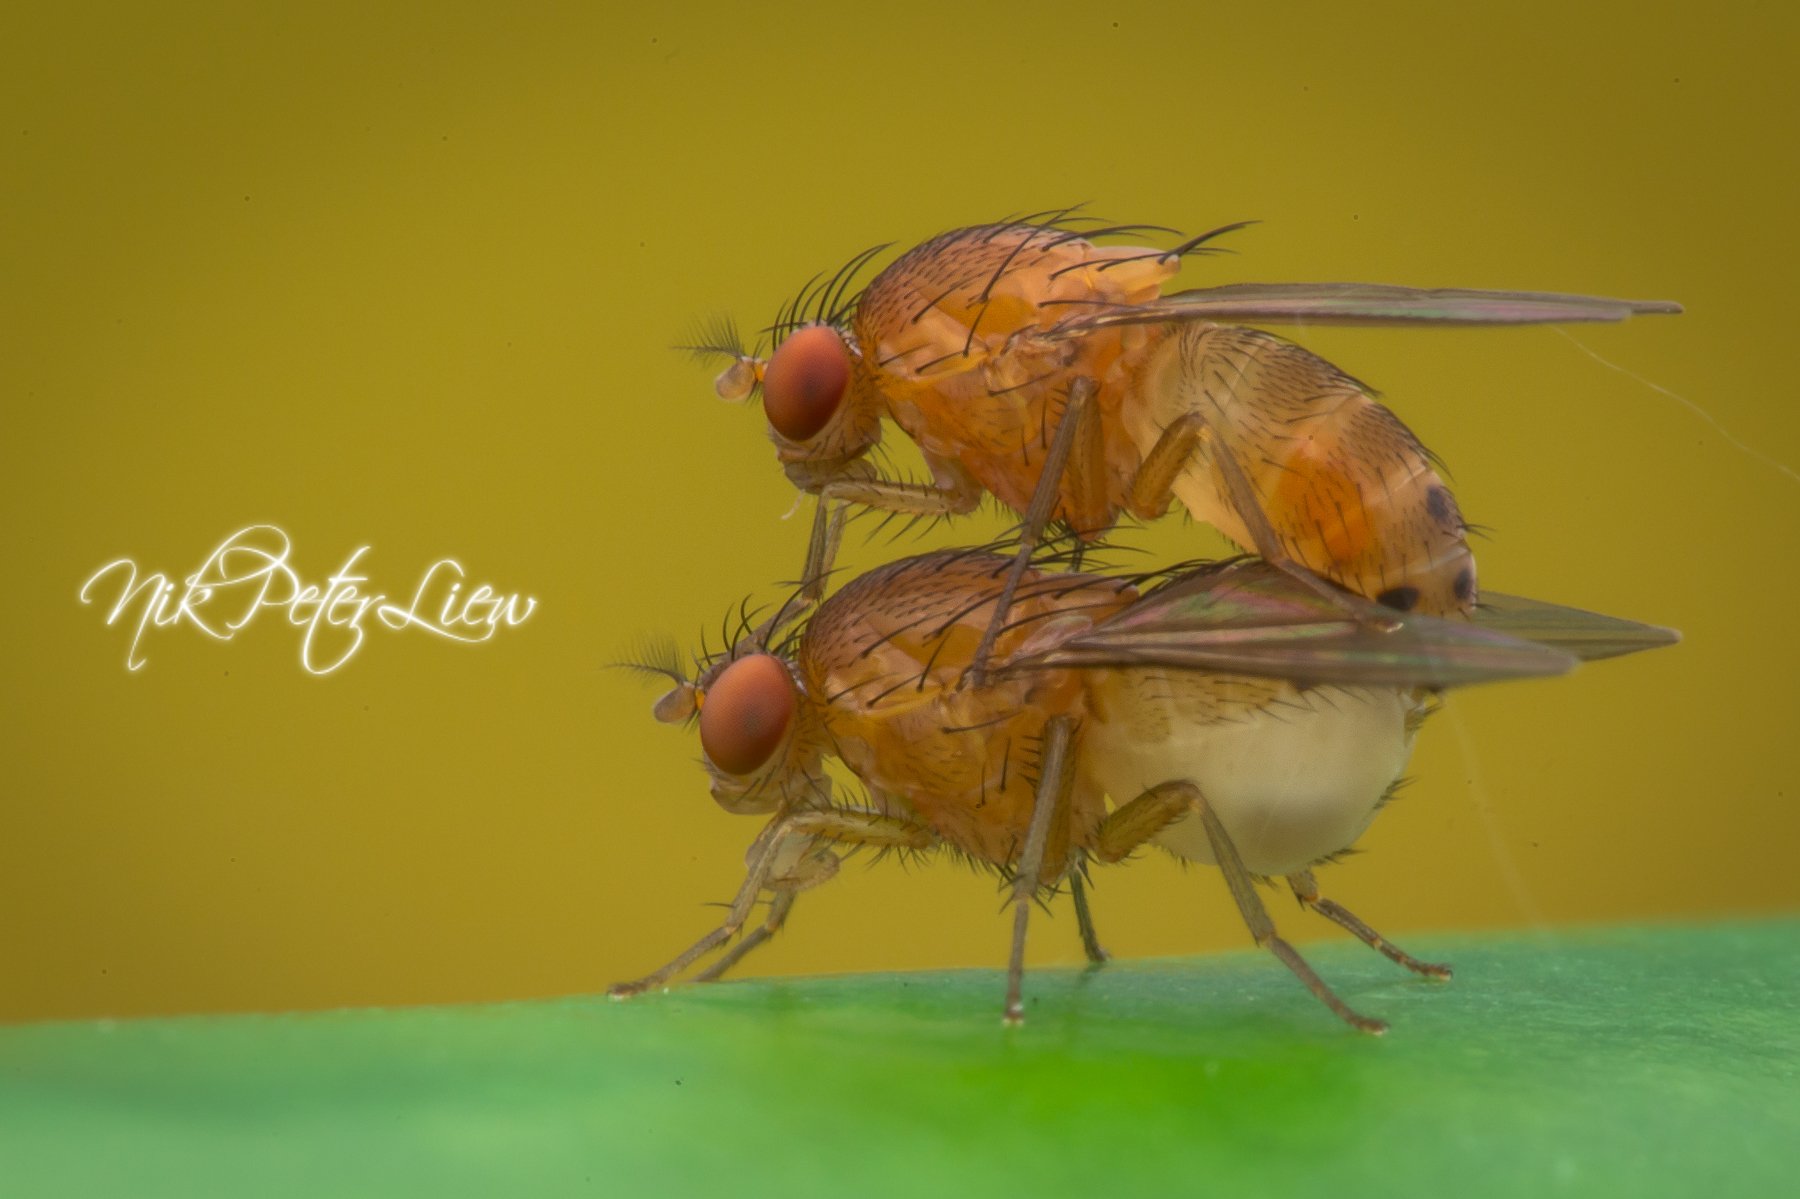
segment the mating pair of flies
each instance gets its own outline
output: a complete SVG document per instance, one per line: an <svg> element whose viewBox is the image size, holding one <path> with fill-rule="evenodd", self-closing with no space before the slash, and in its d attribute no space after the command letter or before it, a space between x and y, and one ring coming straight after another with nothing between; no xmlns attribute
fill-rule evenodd
<svg viewBox="0 0 1800 1199"><path fill-rule="evenodd" d="M1479 590L1461 512L1422 444L1364 385L1314 354L1248 324L1490 325L1602 321L1681 310L1674 304L1551 294L1339 284L1238 285L1165 292L1185 256L1208 252L1229 226L1164 249L1113 243L1160 229L1089 226L1064 211L953 231L902 254L860 289L855 282L883 246L808 286L775 322L771 354L746 351L726 327L698 350L728 359L716 389L727 400L761 395L778 457L794 485L819 497L801 585L786 605L688 678L677 662L650 666L677 683L655 708L662 721L696 719L715 798L726 810L769 818L747 853L748 873L722 924L658 971L611 989L617 997L661 986L715 952L698 980L715 979L782 926L799 894L832 878L844 852L952 850L1009 878L1015 913L1004 1017L1020 1020L1023 950L1032 903L1067 885L1090 960L1105 960L1086 901L1086 870L1152 845L1219 869L1252 934L1343 1020L1366 1032L1386 1027L1347 1006L1278 934L1253 884L1280 876L1298 899L1411 971L1445 979L1450 970L1408 955L1319 891L1311 870L1350 847L1397 784L1418 728L1448 686L1564 673L1579 662L1674 642L1669 630ZM908 557L824 593L848 506L931 518L969 512L985 493L1022 515L1016 544ZM1133 575L1082 572L1080 551L1126 516L1152 520L1178 504L1257 556ZM933 476L929 484L884 478L866 458L891 420L917 444ZM841 798L824 768L835 757L865 788L856 802Z"/></svg>

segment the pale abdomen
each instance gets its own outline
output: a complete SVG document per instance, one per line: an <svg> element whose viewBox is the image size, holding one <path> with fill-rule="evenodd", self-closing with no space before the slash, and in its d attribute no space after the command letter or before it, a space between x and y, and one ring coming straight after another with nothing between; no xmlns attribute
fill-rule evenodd
<svg viewBox="0 0 1800 1199"><path fill-rule="evenodd" d="M1301 869L1352 845L1366 828L1409 758L1416 703L1411 694L1388 688L1316 688L1301 692L1280 682L1147 670L1121 672L1108 683L1100 716L1084 728L1084 772L1119 806L1161 782L1188 781L1197 786L1231 836L1247 867L1256 874L1277 875ZM1215 858L1198 818L1189 817L1162 831L1156 843L1189 860L1212 864Z"/></svg>

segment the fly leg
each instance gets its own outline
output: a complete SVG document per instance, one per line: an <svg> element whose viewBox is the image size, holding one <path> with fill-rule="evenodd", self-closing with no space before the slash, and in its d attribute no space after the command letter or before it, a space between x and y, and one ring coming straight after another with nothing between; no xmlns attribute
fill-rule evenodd
<svg viewBox="0 0 1800 1199"><path fill-rule="evenodd" d="M1170 782L1153 787L1108 814L1102 821L1095 834L1093 852L1099 860L1109 863L1121 861L1168 826L1190 813L1196 801L1197 789L1186 782Z"/></svg>
<svg viewBox="0 0 1800 1199"><path fill-rule="evenodd" d="M780 631L820 601L823 597L830 568L838 550L846 517L846 505L840 502L835 504L821 496L816 503L807 556L798 590L782 606L778 611L754 631L751 642L766 649Z"/></svg>
<svg viewBox="0 0 1800 1199"><path fill-rule="evenodd" d="M1174 499L1173 487L1202 442L1207 442L1232 507L1246 525L1252 549L1264 559L1362 623L1390 631L1399 627L1398 620L1375 615L1286 552L1247 475L1232 450L1217 437L1199 413L1189 412L1177 418L1164 430L1140 466L1128 493L1128 510L1142 517L1153 517L1166 511Z"/></svg>
<svg viewBox="0 0 1800 1199"><path fill-rule="evenodd" d="M774 893L765 921L745 935L706 969L695 975L695 982L715 982L750 952L768 940L782 928L794 903L797 891L781 890Z"/></svg>
<svg viewBox="0 0 1800 1199"><path fill-rule="evenodd" d="M1070 750L1074 721L1067 716L1057 716L1046 722L1039 777L1030 824L1015 875L1012 900L1015 916L1003 1022L1013 1026L1023 1022L1022 984L1026 935L1031 907L1041 887L1043 861L1053 819L1065 801L1072 777Z"/></svg>
<svg viewBox="0 0 1800 1199"><path fill-rule="evenodd" d="M1390 942L1352 913L1334 901L1321 896L1311 870L1303 870L1287 875L1289 886L1300 903L1344 928L1394 962L1414 972L1435 980L1448 980L1453 976L1449 965L1425 962L1415 958Z"/></svg>
<svg viewBox="0 0 1800 1199"><path fill-rule="evenodd" d="M639 979L613 985L607 993L614 998L624 998L663 986L702 957L730 941L741 930L761 893L771 886L771 875L778 859L797 842L824 842L892 848L927 848L935 843L935 835L923 826L875 812L834 810L804 812L782 816L767 826L754 844L746 877L721 924L662 967ZM788 885L782 889L795 890L799 888Z"/></svg>
<svg viewBox="0 0 1800 1199"><path fill-rule="evenodd" d="M1257 945L1267 948L1291 970L1314 995L1354 1029L1376 1034L1387 1031L1385 1022L1360 1015L1343 1002L1288 943L1279 936L1230 837L1196 786L1187 782L1170 782L1154 787L1109 814L1097 833L1096 855L1110 862L1124 857L1173 822L1191 813L1202 821L1216 861Z"/></svg>
<svg viewBox="0 0 1800 1199"><path fill-rule="evenodd" d="M746 955L768 940L783 927L798 894L823 884L836 876L840 863L838 857L826 848L818 847L803 857L781 877L770 879L766 886L772 893L767 915L763 923L750 931L706 969L695 975L695 982L712 982L721 977Z"/></svg>
<svg viewBox="0 0 1800 1199"><path fill-rule="evenodd" d="M1278 935L1273 922L1255 891L1253 882L1226 830L1196 788L1195 809L1203 824L1216 859L1256 943L1269 949L1300 979L1315 996L1352 1027L1371 1034L1383 1034L1388 1028L1385 1022L1358 1014L1340 999L1293 948Z"/></svg>
<svg viewBox="0 0 1800 1199"><path fill-rule="evenodd" d="M954 463L934 463L935 482L931 485L880 479L867 464L858 462L831 477L803 480L802 485L816 492L818 501L799 591L773 617L757 630L758 643L766 646L770 637L821 600L839 548L849 504L915 517L938 517L969 514L978 506L983 488Z"/></svg>
<svg viewBox="0 0 1800 1199"><path fill-rule="evenodd" d="M975 651L964 678L969 686L980 688L985 682L987 661L1003 628L1010 604L1044 530L1055 512L1066 470L1073 466L1073 475L1085 489L1101 485L1102 476L1100 465L1102 431L1094 404L1097 382L1083 375L1072 382L1065 407L1045 457L1033 496L1020 526L1019 547L1005 579L988 626ZM1091 497L1080 510L1094 511Z"/></svg>
<svg viewBox="0 0 1800 1199"><path fill-rule="evenodd" d="M1110 955L1101 944L1094 926L1086 891L1086 886L1078 863L1071 868L1069 876L1070 888L1086 957L1091 965L1098 966L1110 960Z"/></svg>
<svg viewBox="0 0 1800 1199"><path fill-rule="evenodd" d="M760 851L756 854L745 879L721 924L662 967L639 979L615 984L608 989L608 996L617 999L625 998L662 986L701 957L729 941L739 931L763 889L775 856L782 845L786 832L779 824L770 828L778 830L776 835L765 838Z"/></svg>
<svg viewBox="0 0 1800 1199"><path fill-rule="evenodd" d="M972 513L981 500L981 486L955 463L935 463L936 482L900 482L878 477L867 463L855 463L834 477L804 483L820 497L812 519L812 533L806 542L806 562L796 594L756 631L756 643L767 647L771 638L824 598L824 586L837 559L837 548L844 538L844 519L851 503L909 517L958 517Z"/></svg>
<svg viewBox="0 0 1800 1199"><path fill-rule="evenodd" d="M848 502L893 513L918 517L934 517L966 514L975 510L983 493L982 487L954 462L932 462L936 482L929 484L913 483L883 479L873 475L873 468L859 463L817 485L816 489L821 501ZM821 571L828 571L832 562L828 559L821 564ZM857 473L858 466L868 474Z"/></svg>

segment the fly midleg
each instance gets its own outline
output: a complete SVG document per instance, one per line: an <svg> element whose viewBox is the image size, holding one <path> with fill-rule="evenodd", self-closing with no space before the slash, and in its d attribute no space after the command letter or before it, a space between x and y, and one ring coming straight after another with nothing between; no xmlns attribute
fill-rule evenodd
<svg viewBox="0 0 1800 1199"><path fill-rule="evenodd" d="M1102 470L1100 439L1102 433L1095 404L1096 382L1085 376L1073 380L1061 419L1049 445L1031 501L1020 526L1019 545L995 605L989 625L975 651L965 677L971 686L978 688L984 685L987 661L1002 629L1013 596L1062 494L1065 470L1074 467L1085 474Z"/></svg>
<svg viewBox="0 0 1800 1199"><path fill-rule="evenodd" d="M1111 956L1100 942L1089 905L1081 864L1078 860L1072 865L1069 875L1069 882L1084 951L1090 964L1097 966L1109 961Z"/></svg>
<svg viewBox="0 0 1800 1199"><path fill-rule="evenodd" d="M1051 828L1059 809L1064 808L1073 778L1071 755L1074 721L1069 716L1056 716L1046 722L1032 816L1015 874L1013 894L1014 922L1003 1022L1013 1025L1023 1022L1022 987L1025 944L1031 906L1043 884L1042 869Z"/></svg>

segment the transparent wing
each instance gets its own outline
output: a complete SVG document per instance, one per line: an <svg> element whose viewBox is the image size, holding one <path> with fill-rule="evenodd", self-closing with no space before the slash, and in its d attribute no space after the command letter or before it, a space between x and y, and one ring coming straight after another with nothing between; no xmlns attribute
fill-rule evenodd
<svg viewBox="0 0 1800 1199"><path fill-rule="evenodd" d="M1501 679L1563 675L1579 661L1571 652L1469 622L1402 613L1351 596L1351 611L1309 590L1286 573L1259 560L1244 560L1195 569L1154 591L1112 618L1048 647L1042 644L1007 661L997 673L1050 668L1119 667L1163 667L1282 678L1306 684L1330 683L1441 688Z"/></svg>
<svg viewBox="0 0 1800 1199"><path fill-rule="evenodd" d="M1191 320L1272 324L1295 323L1339 325L1507 325L1621 321L1635 315L1680 314L1682 306L1672 301L1643 301L1551 293L1450 288L1422 289L1391 285L1351 283L1241 283L1174 293L1143 305L1113 305L1091 311L1076 311L1057 325L1056 336L1075 336L1107 326Z"/></svg>
<svg viewBox="0 0 1800 1199"><path fill-rule="evenodd" d="M1680 634L1674 630L1526 598L1484 591L1473 618L1482 628L1562 649L1584 661L1618 656L1680 642Z"/></svg>

